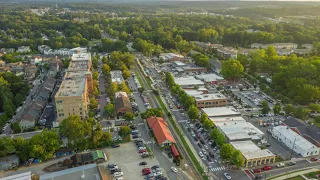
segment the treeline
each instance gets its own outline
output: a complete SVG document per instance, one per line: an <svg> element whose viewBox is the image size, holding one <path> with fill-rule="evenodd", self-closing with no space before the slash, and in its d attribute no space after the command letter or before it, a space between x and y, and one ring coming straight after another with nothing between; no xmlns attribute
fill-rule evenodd
<svg viewBox="0 0 320 180"><path fill-rule="evenodd" d="M10 72L6 72L8 73L0 73L0 113L1 111L0 120L0 127L3 127L8 120L13 116L15 112L17 107L21 106L30 88L29 87L28 83L22 81L21 77L19 77Z"/></svg>

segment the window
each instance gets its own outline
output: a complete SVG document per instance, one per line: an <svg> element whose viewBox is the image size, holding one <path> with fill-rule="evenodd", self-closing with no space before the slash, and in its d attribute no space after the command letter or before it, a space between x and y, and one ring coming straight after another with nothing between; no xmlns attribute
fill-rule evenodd
<svg viewBox="0 0 320 180"><path fill-rule="evenodd" d="M61 104L63 102L61 101L57 101L57 104Z"/></svg>

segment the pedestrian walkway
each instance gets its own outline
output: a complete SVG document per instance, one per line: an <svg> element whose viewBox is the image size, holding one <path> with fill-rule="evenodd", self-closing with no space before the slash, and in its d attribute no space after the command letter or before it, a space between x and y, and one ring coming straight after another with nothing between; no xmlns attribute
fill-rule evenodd
<svg viewBox="0 0 320 180"><path fill-rule="evenodd" d="M275 178L271 177L266 179L279 180L283 180L294 177L308 173L312 172L319 171L319 169L311 168L311 169L310 168L297 172L288 173L278 177Z"/></svg>
<svg viewBox="0 0 320 180"><path fill-rule="evenodd" d="M212 172L224 170L227 169L223 166L219 167L215 167L215 168L210 167L212 168L208 168L210 172Z"/></svg>

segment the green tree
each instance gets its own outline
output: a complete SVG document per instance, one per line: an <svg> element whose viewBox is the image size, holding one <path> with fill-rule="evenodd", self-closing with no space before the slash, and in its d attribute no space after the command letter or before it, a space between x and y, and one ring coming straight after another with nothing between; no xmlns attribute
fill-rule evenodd
<svg viewBox="0 0 320 180"><path fill-rule="evenodd" d="M121 91L126 92L128 94L130 94L130 90L127 85L125 81L122 81L121 86Z"/></svg>
<svg viewBox="0 0 320 180"><path fill-rule="evenodd" d="M94 81L95 80L98 80L99 74L97 71L94 71L92 76L93 76Z"/></svg>
<svg viewBox="0 0 320 180"><path fill-rule="evenodd" d="M274 107L273 105L273 113L275 114L279 114L281 112L281 108L280 104L277 103Z"/></svg>
<svg viewBox="0 0 320 180"><path fill-rule="evenodd" d="M225 136L216 128L214 128L210 135L212 139L214 139L216 141L217 145L221 147L226 141Z"/></svg>
<svg viewBox="0 0 320 180"><path fill-rule="evenodd" d="M148 109L143 113L141 113L141 118L145 119L151 117L151 116L158 117L163 117L164 115L162 109L158 108L150 108L152 109Z"/></svg>
<svg viewBox="0 0 320 180"><path fill-rule="evenodd" d="M3 106L4 111L8 117L9 118L10 118L14 115L15 109L15 107L12 101L8 98L6 98L6 99Z"/></svg>
<svg viewBox="0 0 320 180"><path fill-rule="evenodd" d="M103 134L102 130L101 125L100 123L95 123L97 124L94 129L92 135L92 144L94 148L95 146L95 148L99 146L100 144L100 140L102 139L103 135Z"/></svg>
<svg viewBox="0 0 320 180"><path fill-rule="evenodd" d="M111 145L112 141L112 134L109 132L103 132L102 136L99 143L100 143L100 147L103 147Z"/></svg>
<svg viewBox="0 0 320 180"><path fill-rule="evenodd" d="M20 133L21 132L21 128L19 123L17 122L11 124L11 128L14 134L15 133Z"/></svg>
<svg viewBox="0 0 320 180"><path fill-rule="evenodd" d="M313 111L320 111L320 105L318 104L313 103L309 104L308 108L312 110Z"/></svg>
<svg viewBox="0 0 320 180"><path fill-rule="evenodd" d="M295 112L295 108L292 104L288 104L282 109L285 111L286 115L290 115L288 114L293 113Z"/></svg>
<svg viewBox="0 0 320 180"><path fill-rule="evenodd" d="M261 106L261 110L262 114L268 114L270 111L271 110L267 101L262 101Z"/></svg>
<svg viewBox="0 0 320 180"><path fill-rule="evenodd" d="M170 88L171 87L175 85L174 79L170 72L166 72L166 81Z"/></svg>
<svg viewBox="0 0 320 180"><path fill-rule="evenodd" d="M103 74L106 76L110 74L111 69L107 64L103 64L102 68L101 69Z"/></svg>
<svg viewBox="0 0 320 180"><path fill-rule="evenodd" d="M213 126L214 128L214 126L213 122L209 119L208 119L206 120L205 120L203 124L204 128L208 130L212 128Z"/></svg>
<svg viewBox="0 0 320 180"><path fill-rule="evenodd" d="M250 61L249 62L249 57L245 55L241 54L239 54L238 56L237 54L237 59L241 64L244 68L248 66Z"/></svg>
<svg viewBox="0 0 320 180"><path fill-rule="evenodd" d="M231 158L231 162L238 168L242 167L244 165L245 161L245 160L240 150L234 150L234 151Z"/></svg>
<svg viewBox="0 0 320 180"><path fill-rule="evenodd" d="M89 100L89 108L90 110L94 110L98 109L98 105L99 105L98 101L93 97L92 96Z"/></svg>
<svg viewBox="0 0 320 180"><path fill-rule="evenodd" d="M128 69L124 69L122 73L122 75L124 79L128 79L131 75L130 71Z"/></svg>
<svg viewBox="0 0 320 180"><path fill-rule="evenodd" d="M117 82L116 84L116 82L112 82L109 89L111 94L112 95L113 95L120 90L119 89Z"/></svg>
<svg viewBox="0 0 320 180"><path fill-rule="evenodd" d="M126 112L124 116L124 118L126 121L130 121L134 120L134 114L129 112Z"/></svg>
<svg viewBox="0 0 320 180"><path fill-rule="evenodd" d="M189 117L190 117L190 119L194 120L198 118L199 118L199 110L196 106L192 105L193 106L190 106L187 112Z"/></svg>
<svg viewBox="0 0 320 180"><path fill-rule="evenodd" d="M223 144L220 151L220 155L223 160L231 160L231 159L234 154L235 150L231 144Z"/></svg>
<svg viewBox="0 0 320 180"><path fill-rule="evenodd" d="M60 142L59 136L56 131L45 131L47 130L43 131L42 130L41 134L36 135L31 138L30 141L30 157L38 158L42 160L47 160L53 157L54 153L59 149L61 145L61 140Z"/></svg>
<svg viewBox="0 0 320 180"><path fill-rule="evenodd" d="M107 117L112 118L114 118L115 114L115 108L114 104L110 103L109 103L104 107L104 111Z"/></svg>
<svg viewBox="0 0 320 180"><path fill-rule="evenodd" d="M229 59L231 60L223 61L222 63L221 74L222 74L224 78L233 80L235 79L239 79L241 76L244 70L244 68L242 64L237 60Z"/></svg>
<svg viewBox="0 0 320 180"><path fill-rule="evenodd" d="M14 139L14 146L16 151L16 155L18 156L20 161L22 162L28 160L30 156L30 147L29 140L26 140L21 137L17 137L19 138Z"/></svg>
<svg viewBox="0 0 320 180"><path fill-rule="evenodd" d="M301 107L300 107L296 108L296 109L293 113L293 114L296 118L305 119L306 119L308 114L307 110L306 110Z"/></svg>
<svg viewBox="0 0 320 180"><path fill-rule="evenodd" d="M12 139L7 137L3 137L5 138L1 138L0 141L0 149L1 149L0 153L0 157L6 156L6 155L14 153L16 149L15 148L14 143Z"/></svg>
<svg viewBox="0 0 320 180"><path fill-rule="evenodd" d="M131 129L127 126L121 126L119 131L118 134L122 137L124 137L130 134L131 133Z"/></svg>
<svg viewBox="0 0 320 180"><path fill-rule="evenodd" d="M107 57L105 56L103 56L102 59L103 64L106 64L107 62Z"/></svg>
<svg viewBox="0 0 320 180"><path fill-rule="evenodd" d="M209 119L207 115L208 114L202 113L200 118L200 122L203 124L205 121Z"/></svg>

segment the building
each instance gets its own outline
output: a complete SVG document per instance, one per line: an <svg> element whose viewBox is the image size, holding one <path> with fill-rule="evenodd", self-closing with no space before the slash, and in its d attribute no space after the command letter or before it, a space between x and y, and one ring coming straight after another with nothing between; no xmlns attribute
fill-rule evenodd
<svg viewBox="0 0 320 180"><path fill-rule="evenodd" d="M160 53L159 60L161 59L165 62L181 61L184 61L184 56L180 55L181 54L171 53Z"/></svg>
<svg viewBox="0 0 320 180"><path fill-rule="evenodd" d="M33 128L39 119L46 105L46 102L39 99L37 99L31 103L27 110L27 112L22 118L20 122L20 125L22 129L26 129Z"/></svg>
<svg viewBox="0 0 320 180"><path fill-rule="evenodd" d="M122 72L120 70L116 70L114 71L110 71L111 75L111 80L112 82L116 82L118 84L122 83L124 80L123 75L122 77Z"/></svg>
<svg viewBox="0 0 320 180"><path fill-rule="evenodd" d="M1 48L0 51L1 53L6 54L15 52L15 49L13 48Z"/></svg>
<svg viewBox="0 0 320 180"><path fill-rule="evenodd" d="M307 140L300 135L298 134L287 126L275 126L277 127L273 127L270 133L271 133L273 137L285 145L290 149L291 149L295 152L303 157L314 156L319 154L319 149L318 147Z"/></svg>
<svg viewBox="0 0 320 180"><path fill-rule="evenodd" d="M215 84L222 85L226 83L227 81L222 77L216 74L200 74L202 75L198 75L194 76L197 77L195 78L201 80L208 84Z"/></svg>
<svg viewBox="0 0 320 180"><path fill-rule="evenodd" d="M189 73L194 73L207 72L207 68L203 67L200 67L193 65L194 66L190 65L188 66L182 67L183 71L186 73L191 74Z"/></svg>
<svg viewBox="0 0 320 180"><path fill-rule="evenodd" d="M264 133L250 123L245 121L231 121L214 122L215 126L225 135L226 139L230 142L234 141L247 140L259 140L263 138Z"/></svg>
<svg viewBox="0 0 320 180"><path fill-rule="evenodd" d="M230 143L235 149L240 150L245 160L245 164L243 165L247 168L250 167L259 166L267 164L275 163L276 161L275 162L276 155L273 154L270 150L266 149L262 150L251 141L237 141L235 142L230 142Z"/></svg>
<svg viewBox="0 0 320 180"><path fill-rule="evenodd" d="M26 172L13 175L4 177L2 178L0 178L0 180L32 180L33 174L32 175L31 171L27 172Z"/></svg>
<svg viewBox="0 0 320 180"><path fill-rule="evenodd" d="M290 55L295 51L292 49L276 49L277 52L279 56L286 56Z"/></svg>
<svg viewBox="0 0 320 180"><path fill-rule="evenodd" d="M235 116L231 117L210 117L209 119L215 123L218 122L222 122L237 121L245 121L245 119L241 116Z"/></svg>
<svg viewBox="0 0 320 180"><path fill-rule="evenodd" d="M73 154L70 158L72 161L72 167L82 166L88 164L94 163L95 162L93 157L92 153L88 152L83 152L85 153L78 153L74 155Z"/></svg>
<svg viewBox="0 0 320 180"><path fill-rule="evenodd" d="M313 45L311 44L302 44L302 47L308 49L313 49Z"/></svg>
<svg viewBox="0 0 320 180"><path fill-rule="evenodd" d="M98 180L102 179L100 170L99 169L97 165L98 164L89 164L81 166L72 168L71 168L64 170L51 173L42 175L40 176L40 180L77 180L81 179L90 180Z"/></svg>
<svg viewBox="0 0 320 180"><path fill-rule="evenodd" d="M201 91L195 90L191 90L187 89L185 90L184 90L189 96L193 96L205 94Z"/></svg>
<svg viewBox="0 0 320 180"><path fill-rule="evenodd" d="M126 92L117 92L116 94L115 92L115 97L114 102L115 100L115 106L116 112L118 116L122 116L126 113L128 112L132 113L133 112L131 102L130 104L130 100Z"/></svg>
<svg viewBox="0 0 320 180"><path fill-rule="evenodd" d="M22 53L26 53L31 52L30 46L19 46L17 52Z"/></svg>
<svg viewBox="0 0 320 180"><path fill-rule="evenodd" d="M305 48L307 49L293 49L293 53L299 55L307 55L312 53L312 49L311 49Z"/></svg>
<svg viewBox="0 0 320 180"><path fill-rule="evenodd" d="M217 56L223 59L236 59L237 57L237 50L231 47L220 47L222 48L218 48L217 51Z"/></svg>
<svg viewBox="0 0 320 180"><path fill-rule="evenodd" d="M226 117L241 116L241 113L237 110L232 107L228 106L226 107L216 107L206 108L202 108L202 112L206 114L207 114L208 117Z"/></svg>
<svg viewBox="0 0 320 180"><path fill-rule="evenodd" d="M92 95L93 87L93 83L91 69L91 57L90 53L80 53L78 54L73 54L68 68L58 91L55 96L55 100L57 112L58 121L60 122L71 115L76 115L86 119L88 112L89 97Z"/></svg>
<svg viewBox="0 0 320 180"><path fill-rule="evenodd" d="M43 58L39 56L37 56L31 59L31 64L35 65L38 64L42 63L43 62Z"/></svg>
<svg viewBox="0 0 320 180"><path fill-rule="evenodd" d="M277 43L267 44L253 43L252 45L251 43L251 48L264 49L270 46L272 46L277 49L295 49L299 46L297 44L293 43Z"/></svg>
<svg viewBox="0 0 320 180"><path fill-rule="evenodd" d="M197 95L193 96L195 100L195 104L197 108L204 108L217 107L226 106L228 102L226 97L220 93L216 93L214 94L205 94Z"/></svg>
<svg viewBox="0 0 320 180"><path fill-rule="evenodd" d="M204 82L203 82L200 80L196 79L192 76L187 76L183 77L174 77L175 84L179 85L182 88L190 89L194 89L195 86L204 86Z"/></svg>
<svg viewBox="0 0 320 180"><path fill-rule="evenodd" d="M0 170L10 170L18 166L19 166L19 158L15 155L8 155L10 156L5 156L0 158Z"/></svg>
<svg viewBox="0 0 320 180"><path fill-rule="evenodd" d="M55 77L58 72L59 72L61 67L63 67L63 65L61 61L56 59L48 62L49 64L48 76L53 77Z"/></svg>
<svg viewBox="0 0 320 180"><path fill-rule="evenodd" d="M157 141L158 145L159 145L162 147L170 147L171 145L176 143L168 127L168 125L165 120L161 117L150 117L146 119L148 124L149 128L152 129L154 135Z"/></svg>
<svg viewBox="0 0 320 180"><path fill-rule="evenodd" d="M175 61L173 62L172 63L173 67L183 67L188 66L186 64L180 61Z"/></svg>

